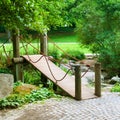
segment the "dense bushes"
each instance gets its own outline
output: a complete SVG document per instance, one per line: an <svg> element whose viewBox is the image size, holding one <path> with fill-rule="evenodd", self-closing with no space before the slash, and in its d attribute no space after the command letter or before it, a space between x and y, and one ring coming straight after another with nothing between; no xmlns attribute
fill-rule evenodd
<svg viewBox="0 0 120 120"><path fill-rule="evenodd" d="M112 40L112 43L111 41L107 43L104 43L104 46L106 47L104 47L99 50L100 56L99 55L99 60L102 64L102 66L106 71L108 74L109 79L110 77L118 75L120 78L120 41L118 40L119 41L115 40Z"/></svg>
<svg viewBox="0 0 120 120"><path fill-rule="evenodd" d="M85 59L85 57L84 53L81 52L76 50L68 50L70 51L66 51L67 55L65 54L61 55L64 57L68 58L70 60L71 59L72 60L79 59L80 60Z"/></svg>
<svg viewBox="0 0 120 120"><path fill-rule="evenodd" d="M49 55L52 56L53 56L54 59L59 60L62 58L64 58L70 60L76 60L76 59L80 60L85 59L85 54L79 51L75 50L66 50L65 52L61 53L58 51L54 49L55 50L49 51Z"/></svg>

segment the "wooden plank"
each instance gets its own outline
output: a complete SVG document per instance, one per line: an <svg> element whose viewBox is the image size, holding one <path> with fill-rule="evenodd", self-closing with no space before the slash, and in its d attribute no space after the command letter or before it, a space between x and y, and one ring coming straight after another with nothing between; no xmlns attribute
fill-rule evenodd
<svg viewBox="0 0 120 120"><path fill-rule="evenodd" d="M73 76L67 75L66 76L62 81L57 81L55 80L59 80L63 78L63 77L66 73L57 66L52 62L49 59L48 62L51 69L51 72L50 71L47 63L45 57L42 57L42 55L29 55L29 58L28 55L24 55L23 58L24 58L29 62L36 68L46 76L57 85L69 94L70 96L75 97L75 78ZM90 90L88 90L88 88L84 85L82 85L82 91L83 91L82 95L82 99L92 98L96 97L92 94L94 93ZM34 62L38 60L39 60L38 62ZM52 76L53 73L54 77ZM52 74L50 73L52 72ZM87 92L84 92L85 91Z"/></svg>

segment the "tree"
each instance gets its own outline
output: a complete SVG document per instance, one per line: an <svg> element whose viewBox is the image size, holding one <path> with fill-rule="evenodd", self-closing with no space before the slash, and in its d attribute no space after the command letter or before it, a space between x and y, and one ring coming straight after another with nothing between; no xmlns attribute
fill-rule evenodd
<svg viewBox="0 0 120 120"><path fill-rule="evenodd" d="M18 35L20 34L20 31L23 31L27 29L32 29L37 31L41 34L43 35L44 32L49 30L51 26L59 26L64 24L63 19L61 16L62 14L63 6L64 8L63 0L25 0L19 1L21 0L1 0L0 3L0 24L4 26L7 30L8 29L12 31L13 52L13 57L19 57L19 39ZM16 79L18 80L23 79L16 75L20 74L20 67L19 65L15 65L15 81Z"/></svg>
<svg viewBox="0 0 120 120"><path fill-rule="evenodd" d="M91 50L96 53L99 53L100 55L100 59L99 59L102 63L103 67L106 69L109 74L109 76L112 76L116 74L120 74L120 66L118 66L120 63L119 57L120 55L120 42L119 38L120 34L120 23L119 25L120 17L120 0L117 0L117 2L114 0L101 0L103 1L97 0L92 1L86 0L84 1L83 1L74 9L73 10L76 14L79 10L79 20L75 19L76 21L78 31L79 29L80 42L85 45L90 46Z"/></svg>
<svg viewBox="0 0 120 120"><path fill-rule="evenodd" d="M0 20L1 18L0 24L4 25L7 28L11 29L17 27L15 28L23 29L28 28L41 31L44 29L48 29L51 25L57 26L58 25L62 25L63 21L62 20L61 14L63 5L62 2L64 0L56 0L58 1L52 0L24 0L20 1L16 0L1 0L0 3L0 10L1 14L0 15Z"/></svg>

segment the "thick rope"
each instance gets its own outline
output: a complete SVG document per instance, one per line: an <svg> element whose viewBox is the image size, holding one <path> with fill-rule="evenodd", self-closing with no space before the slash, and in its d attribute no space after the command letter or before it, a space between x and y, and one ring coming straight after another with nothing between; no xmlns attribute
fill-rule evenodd
<svg viewBox="0 0 120 120"><path fill-rule="evenodd" d="M52 43L53 44L61 51L67 56L73 59L74 60L78 61L80 60L76 58L71 56L66 52L62 49L54 42L53 41L52 39L48 38Z"/></svg>
<svg viewBox="0 0 120 120"><path fill-rule="evenodd" d="M85 76L89 70L90 68L89 66L88 68L81 76L81 78Z"/></svg>
<svg viewBox="0 0 120 120"><path fill-rule="evenodd" d="M7 55L7 52L4 45L3 46L3 50L7 58L9 58L9 55Z"/></svg>
<svg viewBox="0 0 120 120"><path fill-rule="evenodd" d="M66 77L68 73L71 69L70 68L62 78L58 80L59 79L56 79L54 75L48 62L48 58L51 58L46 56L47 55L42 55L38 60L34 61L32 60L28 54L28 52L26 48L25 47L24 43L22 42L24 48L26 52L29 59L29 61L33 62L31 63L36 63L40 61L42 58L43 56L45 58L47 65L52 76L56 81L57 83L57 81L61 81ZM30 45L31 45L31 44L30 43Z"/></svg>
<svg viewBox="0 0 120 120"><path fill-rule="evenodd" d="M26 48L23 42L22 43L23 47L28 57L29 61L33 62L31 63L36 63L40 61L41 60L43 56L39 57L40 58L35 61L33 61L30 57Z"/></svg>
<svg viewBox="0 0 120 120"><path fill-rule="evenodd" d="M53 44L60 50L67 56L73 59L74 60L78 61L80 60L76 58L71 56L62 49L54 42L53 41L52 39L48 38L52 43ZM91 67L87 65L88 69L84 72L86 73L82 73L84 74L80 76L82 77L80 78L84 77L89 70L90 68Z"/></svg>
<svg viewBox="0 0 120 120"><path fill-rule="evenodd" d="M56 79L51 69L50 65L46 56L44 56L45 59L50 72L52 76L56 81L57 84L58 81L62 81L68 74L71 69L68 70L64 76L60 79Z"/></svg>
<svg viewBox="0 0 120 120"><path fill-rule="evenodd" d="M28 54L27 49L25 48L28 56L30 61L32 61L34 63L36 63L40 61L43 56L45 57L47 56L44 56L44 55L40 57L37 61L33 61L31 59ZM73 57L72 57L59 47L53 42L53 44L57 46L57 48L58 48L64 52L66 54L68 54L66 55L78 61L78 59L77 59ZM89 71L90 67L86 70L86 71L81 77L81 78L85 76L88 71ZM55 80L56 80L50 68L49 64L48 62L48 67L51 72L52 75ZM35 48L31 43L27 43L27 45L29 45L33 47L34 49L39 50ZM59 61L53 58L52 60L56 62L57 62ZM66 66L70 68L71 68L70 65L63 64ZM48 55L47 57L51 59ZM69 69L67 73L71 70ZM60 80L62 79L58 80L58 81L62 81ZM25 47L25 45L23 46ZM64 80L64 77L63 78Z"/></svg>

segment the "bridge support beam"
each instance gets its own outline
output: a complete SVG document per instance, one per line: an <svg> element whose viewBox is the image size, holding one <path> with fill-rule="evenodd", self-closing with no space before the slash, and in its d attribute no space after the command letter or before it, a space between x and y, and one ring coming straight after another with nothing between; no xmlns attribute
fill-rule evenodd
<svg viewBox="0 0 120 120"><path fill-rule="evenodd" d="M101 64L97 62L96 64L95 62L95 95L99 97L101 97Z"/></svg>
<svg viewBox="0 0 120 120"><path fill-rule="evenodd" d="M74 68L75 72L75 99L77 100L81 100L82 99L82 95L81 84L81 71L80 64L72 64L70 65Z"/></svg>
<svg viewBox="0 0 120 120"><path fill-rule="evenodd" d="M12 30L12 36L13 50L13 57L16 58L20 57L19 44L19 29L14 29L16 30ZM14 64L14 68L13 72L14 76L14 80L15 82L18 81L22 81L23 79L22 65L23 64Z"/></svg>
<svg viewBox="0 0 120 120"><path fill-rule="evenodd" d="M41 32L40 37L40 53L44 54L45 55L49 54L48 53L48 49L47 38L47 32L43 34ZM41 80L43 84L44 87L47 87L47 77L43 74L41 72Z"/></svg>

